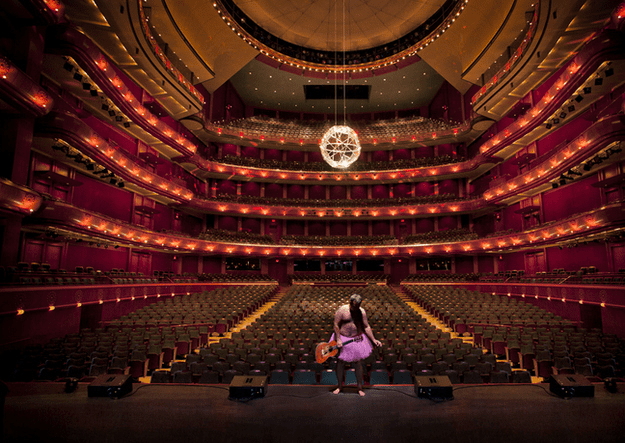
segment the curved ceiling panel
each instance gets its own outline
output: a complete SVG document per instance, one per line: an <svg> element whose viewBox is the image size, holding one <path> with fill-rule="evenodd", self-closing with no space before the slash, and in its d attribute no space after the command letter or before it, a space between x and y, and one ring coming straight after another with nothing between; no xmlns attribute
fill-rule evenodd
<svg viewBox="0 0 625 443"><path fill-rule="evenodd" d="M234 0L235 4L258 25L275 36L291 43L313 49L331 51L354 51L371 48L391 42L409 33L427 20L444 4L446 0L302 0L295 2L291 0Z"/></svg>

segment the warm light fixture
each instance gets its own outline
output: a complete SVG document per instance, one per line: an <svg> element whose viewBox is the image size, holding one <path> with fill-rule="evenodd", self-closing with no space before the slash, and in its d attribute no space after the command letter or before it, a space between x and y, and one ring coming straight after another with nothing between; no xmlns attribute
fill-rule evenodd
<svg viewBox="0 0 625 443"><path fill-rule="evenodd" d="M324 135L320 145L320 149L324 160L332 167L344 169L348 167L356 161L360 157L361 147L357 135L353 129L347 126L335 125L328 130Z"/></svg>
<svg viewBox="0 0 625 443"><path fill-rule="evenodd" d="M346 87L345 76L346 72L344 69L343 74L343 125L336 124L338 108L337 97L337 91L335 88L335 125L330 128L324 135L320 143L320 149L324 160L332 167L343 169L347 168L357 160L360 156L361 148L356 132L351 128L345 124L345 115ZM343 38L342 42L343 46L343 64L345 64L345 2L343 1Z"/></svg>

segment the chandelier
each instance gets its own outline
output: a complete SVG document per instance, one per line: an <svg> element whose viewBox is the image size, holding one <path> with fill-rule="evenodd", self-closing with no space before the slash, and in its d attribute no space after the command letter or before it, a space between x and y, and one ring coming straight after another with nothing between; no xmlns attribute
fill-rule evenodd
<svg viewBox="0 0 625 443"><path fill-rule="evenodd" d="M361 149L357 134L353 129L347 126L335 125L330 128L324 135L320 144L320 148L323 158L328 164L334 168L338 168L343 169L347 168L359 158Z"/></svg>
<svg viewBox="0 0 625 443"><path fill-rule="evenodd" d="M332 167L343 169L347 168L359 158L361 149L357 134L354 130L345 124L345 109L346 93L345 78L346 70L343 70L343 125L337 125L338 99L336 85L335 86L335 125L328 129L324 135L320 143L320 148L323 159ZM345 64L345 0L343 0L343 36L342 40L343 46L343 64ZM338 8L335 7L335 36L336 34L336 24L338 21L336 15Z"/></svg>

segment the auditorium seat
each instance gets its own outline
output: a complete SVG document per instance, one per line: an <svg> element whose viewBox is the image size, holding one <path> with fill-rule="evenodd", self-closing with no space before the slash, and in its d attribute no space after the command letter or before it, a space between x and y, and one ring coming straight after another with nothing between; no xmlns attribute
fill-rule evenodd
<svg viewBox="0 0 625 443"><path fill-rule="evenodd" d="M169 371L161 370L157 370L152 373L150 383L170 383L170 373Z"/></svg>
<svg viewBox="0 0 625 443"><path fill-rule="evenodd" d="M220 380L220 377L218 372L209 370L205 370L201 375L198 381L199 384L219 384Z"/></svg>
<svg viewBox="0 0 625 443"><path fill-rule="evenodd" d="M530 371L522 370L516 370L512 372L512 382L515 383L532 383L531 376L529 372Z"/></svg>
<svg viewBox="0 0 625 443"><path fill-rule="evenodd" d="M316 373L310 369L299 369L294 371L293 376L292 384L312 385L317 384Z"/></svg>
<svg viewBox="0 0 625 443"><path fill-rule="evenodd" d="M183 371L179 371L173 372L172 379L171 383L192 384L193 382L193 374L191 371L187 370L181 370Z"/></svg>
<svg viewBox="0 0 625 443"><path fill-rule="evenodd" d="M279 369L275 369L271 371L270 377L269 384L289 384L289 372Z"/></svg>

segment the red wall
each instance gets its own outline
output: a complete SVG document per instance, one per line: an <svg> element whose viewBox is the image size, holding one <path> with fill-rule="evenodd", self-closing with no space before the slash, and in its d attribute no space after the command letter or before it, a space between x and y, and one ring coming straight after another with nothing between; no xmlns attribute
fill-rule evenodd
<svg viewBox="0 0 625 443"><path fill-rule="evenodd" d="M106 249L102 247L91 246L82 244L69 243L67 249L66 269L70 271L74 270L76 266L93 267L94 270L109 271L113 268L121 268L125 270L129 270L128 255L128 250L125 248L114 249L110 247Z"/></svg>
<svg viewBox="0 0 625 443"><path fill-rule="evenodd" d="M544 222L558 220L573 214L584 212L597 208L601 199L601 189L591 186L598 181L596 175L580 181L575 181L566 186L551 190L543 194L543 202Z"/></svg>

